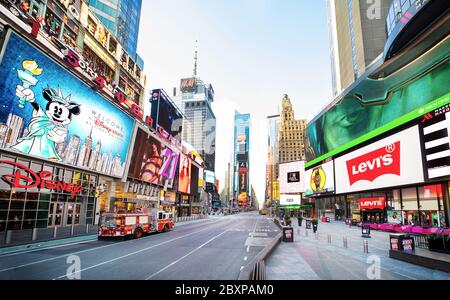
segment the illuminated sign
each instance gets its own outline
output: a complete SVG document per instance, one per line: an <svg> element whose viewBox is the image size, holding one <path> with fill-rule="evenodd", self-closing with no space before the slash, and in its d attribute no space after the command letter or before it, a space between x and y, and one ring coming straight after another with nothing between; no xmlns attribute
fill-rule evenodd
<svg viewBox="0 0 450 300"><path fill-rule="evenodd" d="M196 87L196 79L194 76L193 78L181 79L180 88L182 92L192 90Z"/></svg>
<svg viewBox="0 0 450 300"><path fill-rule="evenodd" d="M336 176L336 193L345 193L371 190L381 188L420 183L424 181L424 176L422 160L422 155L418 125L392 135L388 137L335 159L335 169L340 171L345 176Z"/></svg>
<svg viewBox="0 0 450 300"><path fill-rule="evenodd" d="M18 163L10 161L0 161L0 165L5 164L15 167L15 173L3 175L2 179L12 187L18 189L48 189L54 191L66 193L70 193L72 198L75 199L76 195L82 191L82 185L80 184L69 183L62 181L56 180L52 180L53 174L48 171L35 172L27 167Z"/></svg>
<svg viewBox="0 0 450 300"><path fill-rule="evenodd" d="M10 31L4 47L0 67L0 75L2 79L0 86L0 128L7 135L0 135L0 143L1 147L12 151L78 167L117 177L123 176L133 132L134 120L88 86L19 36Z"/></svg>

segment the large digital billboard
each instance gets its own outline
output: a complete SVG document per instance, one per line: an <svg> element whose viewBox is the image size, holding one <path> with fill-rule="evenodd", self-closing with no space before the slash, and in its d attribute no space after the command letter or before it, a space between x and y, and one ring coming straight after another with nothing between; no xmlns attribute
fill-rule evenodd
<svg viewBox="0 0 450 300"><path fill-rule="evenodd" d="M179 160L179 154L160 142L158 139L151 134L145 132L143 129L139 128L137 132L135 144L132 157L128 176L135 179L162 186L172 188L176 174L177 167Z"/></svg>
<svg viewBox="0 0 450 300"><path fill-rule="evenodd" d="M157 130L156 126L159 125L160 126L173 137L179 141L181 141L182 135L182 124L183 116L168 95L162 90L158 89L152 91L151 104L151 116L154 121L153 127Z"/></svg>
<svg viewBox="0 0 450 300"><path fill-rule="evenodd" d="M305 196L314 195L320 195L324 194L333 193L335 189L334 180L334 165L333 160L324 164L317 166L306 171L305 180L306 187L305 188Z"/></svg>
<svg viewBox="0 0 450 300"><path fill-rule="evenodd" d="M448 104L424 115L419 126L420 127L421 139L423 142L424 155L425 167L426 165L425 174L428 179L433 179L443 177L450 175L450 104Z"/></svg>
<svg viewBox="0 0 450 300"><path fill-rule="evenodd" d="M191 190L191 163L188 156L182 153L180 153L180 159L179 178L178 191L182 193L189 194L190 194Z"/></svg>
<svg viewBox="0 0 450 300"><path fill-rule="evenodd" d="M395 134L362 148L338 158L335 161L335 168L344 174L340 176L336 176L336 191L338 194L370 190L389 187L420 183L424 181L421 149L418 126L414 126L399 133Z"/></svg>
<svg viewBox="0 0 450 300"><path fill-rule="evenodd" d="M307 131L307 167L311 166L371 139L412 120L436 108L433 103L442 101L442 97L448 99L450 88L448 81L450 77L449 40L438 45L418 59L405 66L400 68L388 76L378 72L382 78L367 76L356 84L342 97L333 102L319 115L308 124Z"/></svg>
<svg viewBox="0 0 450 300"><path fill-rule="evenodd" d="M108 175L123 177L134 124L134 120L66 70L16 34L10 31L5 44L0 66L0 147L20 153L95 171Z"/></svg>
<svg viewBox="0 0 450 300"><path fill-rule="evenodd" d="M305 172L304 161L297 161L295 162L287 163L279 165L279 169L280 193L282 194L303 193L305 188Z"/></svg>

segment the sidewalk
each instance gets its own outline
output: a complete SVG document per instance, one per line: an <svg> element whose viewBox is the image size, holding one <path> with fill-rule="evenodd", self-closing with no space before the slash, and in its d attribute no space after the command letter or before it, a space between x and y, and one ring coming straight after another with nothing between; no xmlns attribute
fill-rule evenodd
<svg viewBox="0 0 450 300"><path fill-rule="evenodd" d="M369 239L361 238L361 228L355 226L350 228L342 222L323 223L319 221L318 236L314 235L312 230L306 230L304 221L302 227L298 227L297 219L293 217L292 222L294 229L294 243L280 243L266 262L267 280L311 280L315 279L330 280L368 280L367 272L373 264L373 259L380 260L380 279L387 280L399 280L418 279L427 280L431 279L450 280L450 274L410 264L389 258L389 233L384 232L372 231ZM368 240L369 248L369 254L364 254L363 249L363 240ZM343 240L347 236L348 248L344 248ZM328 242L328 235L331 239L331 243Z"/></svg>

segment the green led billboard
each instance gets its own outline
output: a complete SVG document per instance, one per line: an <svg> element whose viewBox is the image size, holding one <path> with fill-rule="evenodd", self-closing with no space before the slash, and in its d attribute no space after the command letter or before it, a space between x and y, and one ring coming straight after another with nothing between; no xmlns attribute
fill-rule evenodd
<svg viewBox="0 0 450 300"><path fill-rule="evenodd" d="M449 59L450 51L448 39L441 44L388 76L382 79L374 79L369 76L360 82L334 105L330 106L309 124L307 130L307 146L306 150L307 162L306 167L310 167L340 153L412 120L422 115L450 102L450 63Z"/></svg>

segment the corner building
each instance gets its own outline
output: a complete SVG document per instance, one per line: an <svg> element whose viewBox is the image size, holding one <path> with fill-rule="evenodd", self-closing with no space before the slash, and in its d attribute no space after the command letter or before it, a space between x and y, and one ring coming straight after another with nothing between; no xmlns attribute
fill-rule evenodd
<svg viewBox="0 0 450 300"><path fill-rule="evenodd" d="M448 12L440 1L419 2L413 1L392 1L386 22L387 34L383 53L361 77L360 81L351 85L345 92L337 97L317 116L307 126L307 159L306 172L308 183L306 195L315 205L315 212L319 218L325 216L339 221L418 226L424 228L449 228L450 146L449 132L450 92L448 81L450 74L449 51L450 41L447 29L449 25Z"/></svg>

